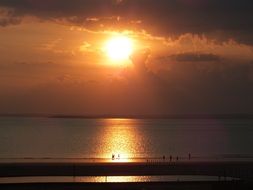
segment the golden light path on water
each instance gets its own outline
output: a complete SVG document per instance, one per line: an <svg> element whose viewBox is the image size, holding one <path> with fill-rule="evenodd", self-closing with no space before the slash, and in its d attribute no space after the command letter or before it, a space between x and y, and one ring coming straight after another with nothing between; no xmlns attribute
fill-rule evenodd
<svg viewBox="0 0 253 190"><path fill-rule="evenodd" d="M135 157L135 154L141 150L136 150L139 146L140 148L141 138L141 134L138 127L135 127L138 125L138 121L134 119L104 119L103 122L103 130L100 137L101 141L103 142L102 145L100 152L103 152L102 158L108 158L113 162L132 162L131 158ZM132 127L125 127L125 125L129 125Z"/></svg>
<svg viewBox="0 0 253 190"><path fill-rule="evenodd" d="M101 152L107 152L102 157L109 158L110 162L132 162L134 157L135 157L137 152L140 151L137 147L139 147L142 140L142 134L139 127L137 127L138 123L138 120L132 119L120 119L104 119L102 123L103 125L103 129L101 137L102 142ZM143 177L145 176L106 176L104 177L97 177L94 182L102 182L100 181L109 182L130 182L151 181L149 176ZM85 182L85 178L79 178L80 182ZM132 127L126 127L126 125L130 126Z"/></svg>
<svg viewBox="0 0 253 190"><path fill-rule="evenodd" d="M240 180L237 178L226 177L220 178L216 176L185 176L181 175L183 176L104 176L96 177L98 176L90 177L81 177L83 176L77 177L62 177L58 176L52 177L45 176L47 177L1 177L0 179L0 183L3 184L8 184L13 183L11 184L19 183L17 184L24 183L55 183L53 182L62 183L70 183L74 182L87 183L103 183L107 182L111 183L128 182L168 182L183 181L187 182L188 181L219 181L217 180L224 181L229 181Z"/></svg>

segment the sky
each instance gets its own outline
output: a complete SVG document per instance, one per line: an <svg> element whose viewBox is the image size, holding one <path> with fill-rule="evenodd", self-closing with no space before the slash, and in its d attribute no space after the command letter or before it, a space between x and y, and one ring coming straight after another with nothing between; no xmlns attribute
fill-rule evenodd
<svg viewBox="0 0 253 190"><path fill-rule="evenodd" d="M118 115L173 114L203 114L246 113L253 114L253 0L73 0L0 0L0 113L68 114L89 115L112 114ZM125 35L134 42L134 49L132 55L127 60L116 63L108 58L103 48L107 40L118 35Z"/></svg>

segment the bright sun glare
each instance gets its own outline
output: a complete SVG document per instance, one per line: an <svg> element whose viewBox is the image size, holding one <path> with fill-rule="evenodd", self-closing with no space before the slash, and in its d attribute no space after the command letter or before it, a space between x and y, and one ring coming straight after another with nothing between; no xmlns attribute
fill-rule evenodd
<svg viewBox="0 0 253 190"><path fill-rule="evenodd" d="M128 60L131 55L133 51L133 43L131 39L129 37L125 36L115 36L117 37L112 37L112 38L108 40L105 46L105 50L107 55L111 60L116 61L121 61Z"/></svg>

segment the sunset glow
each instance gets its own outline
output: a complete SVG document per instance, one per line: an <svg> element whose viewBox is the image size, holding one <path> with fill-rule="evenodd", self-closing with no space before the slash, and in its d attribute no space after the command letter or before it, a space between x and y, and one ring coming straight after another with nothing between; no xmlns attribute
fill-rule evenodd
<svg viewBox="0 0 253 190"><path fill-rule="evenodd" d="M125 36L117 36L112 38L107 41L105 47L105 51L108 57L113 61L123 61L128 60L130 56L133 52L133 43L131 39L129 37Z"/></svg>
<svg viewBox="0 0 253 190"><path fill-rule="evenodd" d="M27 185L31 188L52 186L61 189L73 188L116 189L167 189L171 188L186 189L190 186L199 189L203 187L229 188L235 185L239 189L253 189L253 54L253 0L18 0L0 0L0 190L4 187L11 189L23 188Z"/></svg>
<svg viewBox="0 0 253 190"><path fill-rule="evenodd" d="M253 1L249 0L233 0L233 4L223 0L177 0L173 1L165 0L57 0L0 0L0 112L20 114L29 113L93 115L107 115L118 116L183 114L206 113L253 113L253 108L251 99L253 92Z"/></svg>

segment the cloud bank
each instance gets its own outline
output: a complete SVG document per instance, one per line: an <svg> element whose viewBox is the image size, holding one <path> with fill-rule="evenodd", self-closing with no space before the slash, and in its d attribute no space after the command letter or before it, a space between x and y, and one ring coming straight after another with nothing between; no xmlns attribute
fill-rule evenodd
<svg viewBox="0 0 253 190"><path fill-rule="evenodd" d="M253 43L253 38L251 34L253 31L253 2L250 0L166 0L124 0L120 1L112 0L42 0L0 0L0 6L13 10L13 14L8 15L9 19L2 20L0 25L4 26L16 23L18 18L26 15L35 16L41 19L64 21L74 25L78 25L86 27L90 25L95 26L91 22L98 23L97 28L101 27L101 22L97 22L103 20L104 26L109 27L125 28L127 24L138 25L137 28L145 29L157 34L170 35L179 35L189 33L214 35L222 39L226 39L233 38L244 43ZM113 18L114 22L105 22L104 18ZM96 19L88 19L90 18L98 18Z"/></svg>

